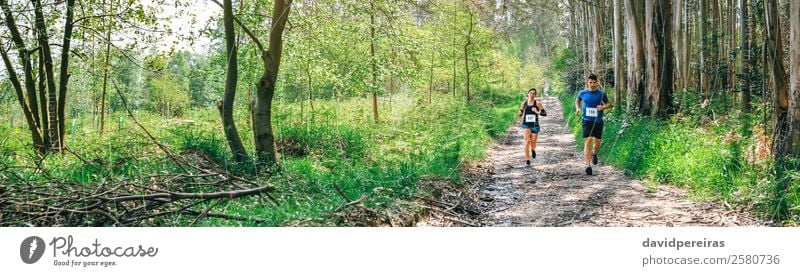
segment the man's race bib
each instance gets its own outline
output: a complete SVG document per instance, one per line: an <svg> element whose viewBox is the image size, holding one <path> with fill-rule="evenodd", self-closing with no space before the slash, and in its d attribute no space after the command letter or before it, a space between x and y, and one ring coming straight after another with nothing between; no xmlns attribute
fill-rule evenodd
<svg viewBox="0 0 800 276"><path fill-rule="evenodd" d="M598 115L598 110L595 108L588 108L587 106L586 111L586 116L591 117L597 117Z"/></svg>
<svg viewBox="0 0 800 276"><path fill-rule="evenodd" d="M525 115L525 122L530 123L535 123L536 121L536 115L532 114L528 114L530 115Z"/></svg>

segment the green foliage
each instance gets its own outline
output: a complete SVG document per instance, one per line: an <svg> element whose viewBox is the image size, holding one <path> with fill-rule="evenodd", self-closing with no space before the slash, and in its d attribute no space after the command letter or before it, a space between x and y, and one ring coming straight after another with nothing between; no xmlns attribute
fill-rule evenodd
<svg viewBox="0 0 800 276"><path fill-rule="evenodd" d="M371 207L388 208L398 199L409 199L415 193L417 180L424 175L433 175L459 180L462 163L476 161L484 157L486 148L495 137L503 133L515 117L517 101L510 94L494 91L494 102L480 99L468 104L459 99L441 98L439 102L417 105L396 103L395 108L382 114L388 120L377 124L353 123L364 118L356 112L334 112L339 109L358 110L352 105L363 105L361 101L330 102L318 101L316 115L298 122L293 114L299 111L299 104L283 105L276 117L281 122L276 134L283 167L282 176L271 177L268 181L278 186L280 193L276 195L279 205L267 205L259 199L228 202L223 209L230 213L268 219L267 225L284 225L298 220L321 219L345 202L332 186L336 183L351 200L369 194L366 204ZM215 159L224 161L230 154L215 130L202 130L211 124L202 123L176 132L175 137L181 140L184 150L196 150L204 152ZM229 221L209 220L210 225L231 225Z"/></svg>
<svg viewBox="0 0 800 276"><path fill-rule="evenodd" d="M189 107L191 99L185 86L181 85L181 83L167 76L162 76L151 80L149 80L148 87L150 91L150 109L164 115L167 117L181 117L184 111Z"/></svg>
<svg viewBox="0 0 800 276"><path fill-rule="evenodd" d="M567 91L576 92L584 86L584 78L582 69L580 66L580 56L578 56L577 50L573 47L562 47L557 49L553 59L553 70L549 72L549 77L556 79L560 78L561 83L565 84Z"/></svg>

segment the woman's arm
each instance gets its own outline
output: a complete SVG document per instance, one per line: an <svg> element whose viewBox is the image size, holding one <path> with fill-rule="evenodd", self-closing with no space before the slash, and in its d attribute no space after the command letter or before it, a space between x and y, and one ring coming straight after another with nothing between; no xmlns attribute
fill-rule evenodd
<svg viewBox="0 0 800 276"><path fill-rule="evenodd" d="M538 101L537 103L537 107L539 110L539 115L542 116L547 116L546 110L545 110L541 101Z"/></svg>

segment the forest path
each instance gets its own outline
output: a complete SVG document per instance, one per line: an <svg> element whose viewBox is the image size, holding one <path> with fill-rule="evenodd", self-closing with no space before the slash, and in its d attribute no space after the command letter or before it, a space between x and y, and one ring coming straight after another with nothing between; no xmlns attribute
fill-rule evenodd
<svg viewBox="0 0 800 276"><path fill-rule="evenodd" d="M585 175L582 152L577 149L574 137L567 126L562 114L562 105L556 97L542 98L549 116L541 118L541 130L536 151L537 157L528 168L524 163L523 140L519 124L514 124L498 142L489 149L488 158L479 164L469 180L476 184L480 225L487 226L724 226L760 224L757 220L739 211L728 210L719 203L688 201L686 191L677 187L662 185L647 188L641 181L626 177L621 170L603 164L603 153L601 148L599 165L593 166L593 176ZM601 147L612 147L610 143Z"/></svg>

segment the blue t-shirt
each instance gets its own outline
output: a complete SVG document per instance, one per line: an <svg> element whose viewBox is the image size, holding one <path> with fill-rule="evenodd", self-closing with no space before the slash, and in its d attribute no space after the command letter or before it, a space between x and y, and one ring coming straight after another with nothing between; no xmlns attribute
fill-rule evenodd
<svg viewBox="0 0 800 276"><path fill-rule="evenodd" d="M598 89L592 92L586 89L579 93L578 97L576 97L582 101L582 108L581 112L583 121L589 121L602 122L603 115L603 111L596 110L597 106L610 102L606 95L602 90Z"/></svg>

